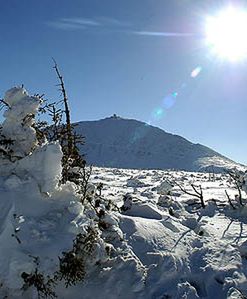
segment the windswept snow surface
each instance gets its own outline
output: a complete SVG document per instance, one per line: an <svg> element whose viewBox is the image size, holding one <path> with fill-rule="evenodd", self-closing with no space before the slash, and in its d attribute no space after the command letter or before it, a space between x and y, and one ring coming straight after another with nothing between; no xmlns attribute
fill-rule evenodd
<svg viewBox="0 0 247 299"><path fill-rule="evenodd" d="M155 298L220 298L244 298L247 294L247 223L247 209L240 206L236 197L237 191L226 175L217 175L202 173L144 170L130 170L103 168L94 168L92 182L96 184L100 182L104 184L102 195L106 200L111 200L120 207L123 205L123 197L127 194L132 197L132 207L123 213L113 212L104 219L109 225L109 229L101 233L111 237L115 252L114 256L103 260L96 266L92 266L85 281L67 289L60 283L56 288L57 298L108 298L112 299L119 298L127 299L142 298L146 299ZM40 271L51 275L58 267L58 257L62 251L71 249L72 241L88 219L74 191L73 183L58 188L53 186L53 190L50 194L42 193L34 176L28 174L23 178L13 175L6 177L1 176L0 187L0 207L1 211L0 226L0 277L2 285L0 298L37 298L34 291L28 293L21 290L23 280L19 277L23 271L29 273L35 268L33 257L38 256L40 260ZM178 187L172 187L170 183L174 180L190 190L190 184L201 185L206 203L206 208L202 210L196 197L184 194ZM225 190L227 190L237 210L230 207L225 196Z"/></svg>
<svg viewBox="0 0 247 299"><path fill-rule="evenodd" d="M46 142L42 145L38 145L35 133L32 129L33 118L25 117L34 114L38 107L38 98L30 97L21 87L7 92L5 98L11 108L5 114L6 119L2 128L8 138L14 140L11 154L16 155L13 160L2 153L0 162L0 298L19 299L32 299L41 298L33 286L23 288L22 274L33 274L37 270L46 277L52 277L59 268L59 258L65 252L71 251L76 235L85 233L87 227L97 226L98 236L87 257L84 261L86 272L85 280L67 288L62 281L58 281L54 289L59 299L89 299L93 298L122 299L183 299L208 298L227 299L247 298L247 212L246 197L242 200L244 205L240 205L239 196L234 184L226 174L148 170L137 170L102 168L94 168L90 184L104 184L100 195L95 194L91 196L100 196L102 201L116 207L111 211L106 209L101 217L96 215L96 204L93 209L90 204L81 203L77 190L77 186L72 183L60 184L62 151L59 144ZM200 200L193 195L200 185L207 208L202 209ZM226 198L225 189L231 199L232 208ZM23 116L26 121L22 126L15 122L19 120L23 120Z"/></svg>
<svg viewBox="0 0 247 299"><path fill-rule="evenodd" d="M238 193L233 184L226 175L217 175L206 173L163 171L155 170L131 170L94 168L93 182L104 182L103 195L121 205L123 196L127 193L132 195L133 199L132 208L122 214L116 214L126 242L131 249L135 260L144 272L144 280L141 288L140 281L136 281L136 270L130 273L128 265L120 277L113 278L119 271L113 267L108 270L114 285L110 286L106 283L101 291L103 297L116 298L211 298L244 298L247 294L247 220L247 207L240 207L237 198ZM177 187L169 188L168 182L176 181L188 190L193 192L190 185L201 186L206 203L206 209L201 209L199 200L192 196L185 194ZM229 206L225 193L226 189L237 209L235 211ZM97 297L98 292L94 290L91 295ZM126 297L126 287L128 292Z"/></svg>

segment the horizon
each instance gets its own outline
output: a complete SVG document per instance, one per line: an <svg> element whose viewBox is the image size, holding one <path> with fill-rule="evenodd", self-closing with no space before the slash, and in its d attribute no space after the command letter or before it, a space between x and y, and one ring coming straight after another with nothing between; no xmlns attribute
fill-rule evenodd
<svg viewBox="0 0 247 299"><path fill-rule="evenodd" d="M198 3L198 1L169 1L157 0L155 3L149 0L116 2L112 0L101 1L95 0L75 0L72 4L62 0L35 2L14 0L10 2L2 2L0 14L1 18L0 35L2 49L0 57L2 72L0 83L0 98L12 86L23 84L30 94L45 93L45 97L51 100L59 100L59 93L56 86L57 79L53 69L52 56L56 59L64 79L70 103L72 122L101 119L114 113L124 118L136 119L152 125L172 134L179 135L194 143L202 144L241 164L247 164L247 141L245 137L247 126L246 119L247 103L247 68L246 61L231 63L218 59L212 55L206 45L204 36L205 18L227 5L229 1ZM247 6L243 1L234 1L240 5Z"/></svg>

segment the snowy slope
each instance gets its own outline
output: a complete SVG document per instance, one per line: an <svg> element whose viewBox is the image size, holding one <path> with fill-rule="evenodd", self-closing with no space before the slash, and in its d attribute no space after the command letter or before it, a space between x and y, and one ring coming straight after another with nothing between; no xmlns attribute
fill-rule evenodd
<svg viewBox="0 0 247 299"><path fill-rule="evenodd" d="M202 170L211 166L215 166L215 170L226 168L236 167L237 164L209 148L199 144L194 144L179 136L168 133L158 128L151 126L139 121L128 119L124 119L117 117L112 117L96 121L85 121L77 123L76 131L86 137L86 142L81 151L86 154L86 159L88 163L98 166L127 168L148 169L177 169L191 171L195 171Z"/></svg>

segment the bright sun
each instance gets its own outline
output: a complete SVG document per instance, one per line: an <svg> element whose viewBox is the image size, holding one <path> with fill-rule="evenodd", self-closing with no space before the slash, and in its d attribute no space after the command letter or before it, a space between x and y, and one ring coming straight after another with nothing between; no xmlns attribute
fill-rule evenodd
<svg viewBox="0 0 247 299"><path fill-rule="evenodd" d="M247 58L247 11L246 11L231 7L229 7L217 15L213 16L207 18L206 23L206 41L215 54L222 58L227 59L231 61L238 61Z"/></svg>

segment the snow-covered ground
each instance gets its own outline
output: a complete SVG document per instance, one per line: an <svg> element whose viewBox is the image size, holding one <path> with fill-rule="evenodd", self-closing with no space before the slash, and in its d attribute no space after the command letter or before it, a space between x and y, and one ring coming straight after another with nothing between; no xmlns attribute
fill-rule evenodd
<svg viewBox="0 0 247 299"><path fill-rule="evenodd" d="M148 170L134 170L103 168L94 168L91 178L94 184L103 183L102 198L106 201L110 200L120 208L123 204L123 198L129 195L130 205L127 211L112 211L106 220L109 225L102 233L115 249L111 258L101 258L97 266L92 265L84 282L66 288L60 282L55 288L58 298L126 298L130 299L139 298L191 298L244 298L247 294L247 208L239 205L236 188L227 175L218 174ZM82 206L78 202L71 185L64 186L48 197L40 192L33 180L27 177L23 180L15 176L0 180L1 216L0 228L1 250L0 260L1 266L0 274L2 286L0 290L1 298L37 298L34 290L27 292L20 291L23 281L17 278L24 272L30 273L34 267L33 258L39 256L39 268L41 272L52 275L57 266L57 257L61 256L61 252L70 248L74 237L86 221ZM191 184L201 186L207 208L202 209L197 198L186 194L177 186L170 186L174 181L191 192ZM225 193L226 189L236 209L234 210L229 204Z"/></svg>
<svg viewBox="0 0 247 299"><path fill-rule="evenodd" d="M70 181L62 182L62 149L58 142L39 141L33 128L34 116L40 106L40 98L32 97L22 87L9 90L4 97L8 108L4 114L5 120L1 126L0 162L0 298L17 299L53 298L66 299L78 298L89 299L93 298L122 299L165 299L226 298L230 299L247 298L247 202L245 192L240 192L228 174L199 173L195 172L101 168L93 168L91 179L83 196L79 187ZM246 177L242 177L242 182L246 190Z"/></svg>
<svg viewBox="0 0 247 299"><path fill-rule="evenodd" d="M207 173L180 172L149 170L134 170L94 168L93 181L104 183L103 196L116 202L120 207L124 194L129 193L133 198L133 204L131 209L122 214L116 214L125 240L130 247L134 258L144 272L144 279L143 284L139 285L140 281L135 281L135 273L127 267L120 277L112 278L116 285L110 287L111 291L104 287L101 293L110 298L242 298L243 294L247 295L247 282L246 278L247 270L247 207L240 207L234 196L239 193L227 175L215 175ZM201 185L206 205L205 209L200 208L200 204L193 205L198 199L182 192L177 185L170 190L170 195L166 195L168 189L167 182L175 181L190 190L190 184ZM226 197L225 189L233 200L236 209L231 208ZM127 297L125 291L129 281L133 281ZM108 271L117 271L113 269Z"/></svg>

